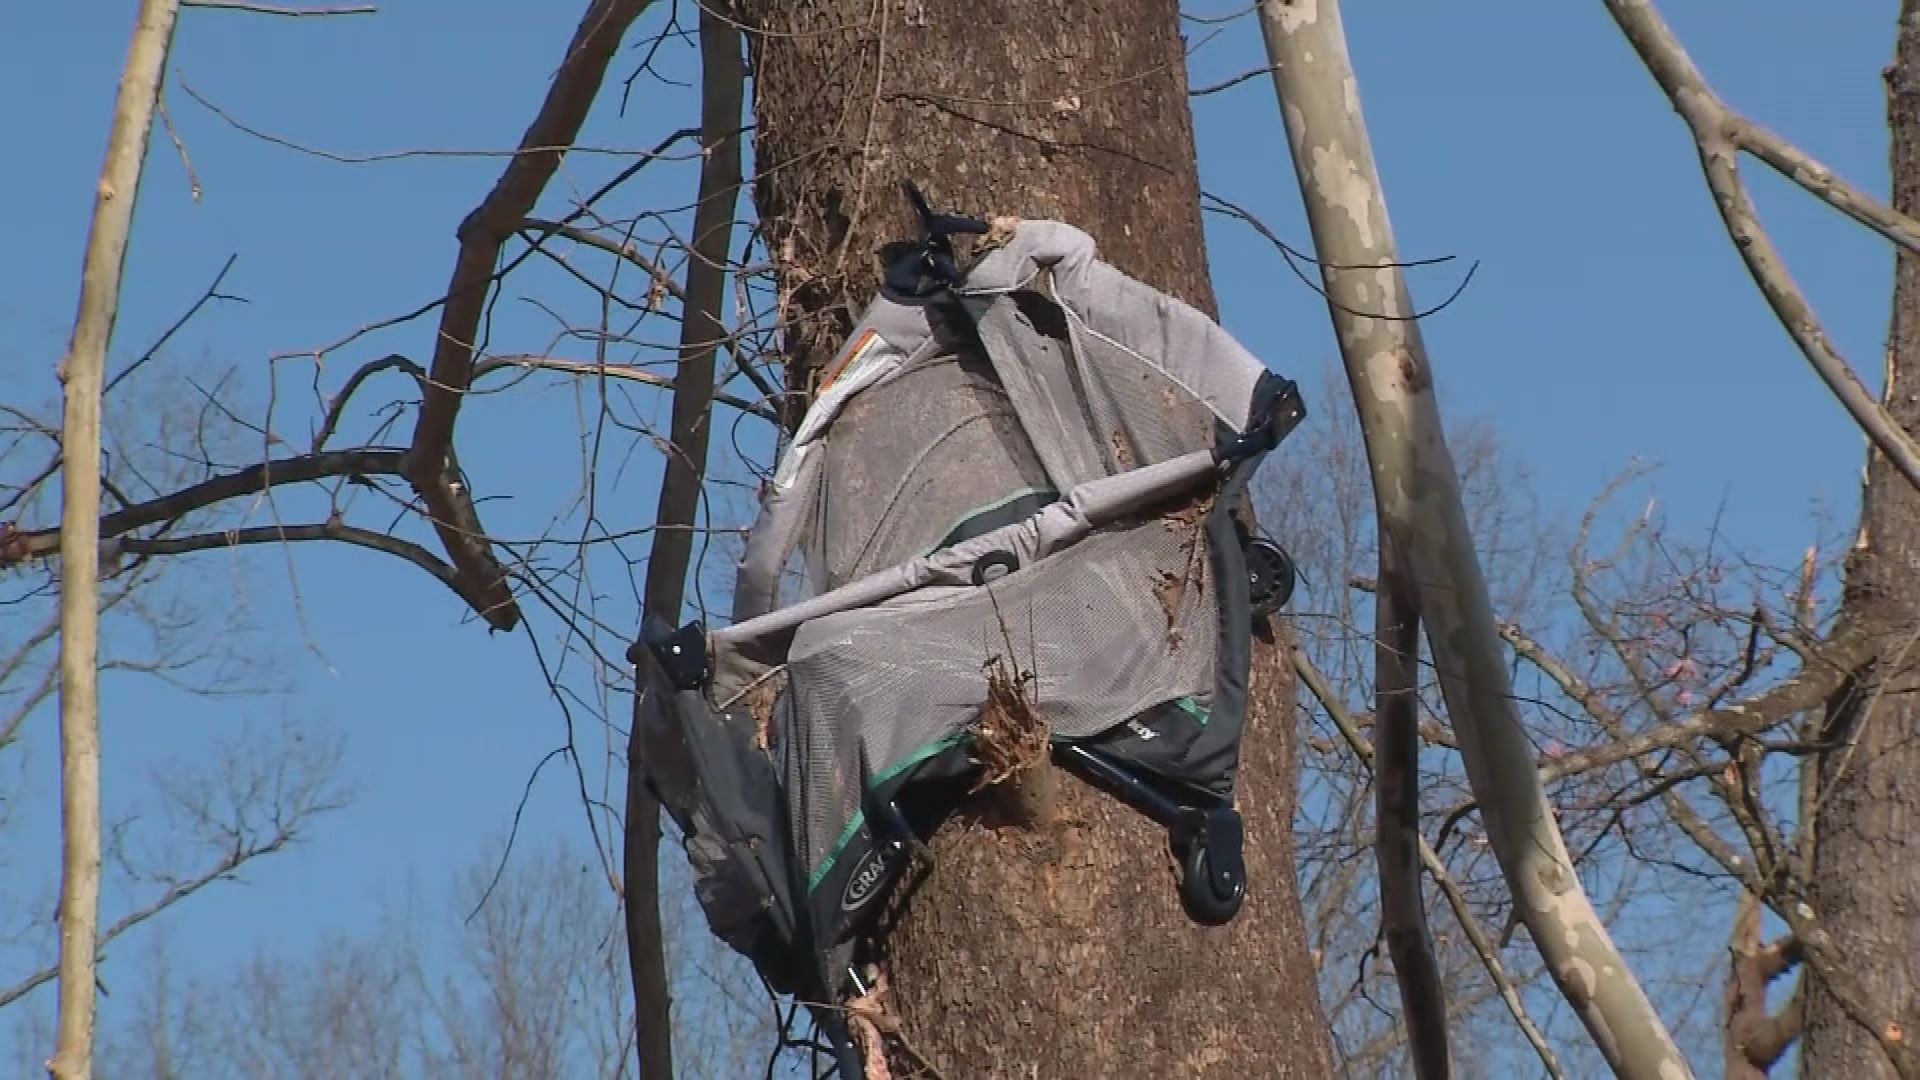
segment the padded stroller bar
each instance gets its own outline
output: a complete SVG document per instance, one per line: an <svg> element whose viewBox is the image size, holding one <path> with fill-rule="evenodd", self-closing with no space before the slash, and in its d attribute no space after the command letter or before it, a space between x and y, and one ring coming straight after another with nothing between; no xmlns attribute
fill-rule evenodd
<svg viewBox="0 0 1920 1080"><path fill-rule="evenodd" d="M758 652L752 644L791 633L802 624L838 612L872 606L911 591L931 586L963 586L972 584L975 565L983 558L998 553L1009 554L1023 567L1067 547L1125 515L1191 488L1220 475L1212 450L1191 452L1162 462L1080 484L1062 498L1030 518L875 573L809 599L713 632L717 674L728 676L728 651Z"/></svg>

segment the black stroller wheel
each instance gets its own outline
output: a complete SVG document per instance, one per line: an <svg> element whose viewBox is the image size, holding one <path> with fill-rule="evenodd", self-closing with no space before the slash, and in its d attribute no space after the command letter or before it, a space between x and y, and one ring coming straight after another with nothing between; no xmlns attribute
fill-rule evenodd
<svg viewBox="0 0 1920 1080"><path fill-rule="evenodd" d="M1270 615L1286 606L1294 592L1298 575L1295 563L1282 548L1268 540L1258 539L1246 544L1245 555L1249 586L1249 607L1256 617Z"/></svg>
<svg viewBox="0 0 1920 1080"><path fill-rule="evenodd" d="M1179 890L1185 908L1190 917L1203 925L1214 926L1222 925L1232 920L1241 908L1245 893L1245 877L1229 868L1216 866L1206 845L1197 842L1188 851L1183 861L1183 874Z"/></svg>

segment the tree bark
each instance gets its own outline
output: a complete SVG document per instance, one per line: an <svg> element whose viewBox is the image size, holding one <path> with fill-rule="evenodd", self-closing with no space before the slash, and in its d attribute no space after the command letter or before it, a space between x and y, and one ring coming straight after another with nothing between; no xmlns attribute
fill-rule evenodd
<svg viewBox="0 0 1920 1080"><path fill-rule="evenodd" d="M1514 899L1515 907L1555 981L1616 1073L1624 1077L1670 1080L1691 1075L1684 1059L1612 941L1579 881L1536 770L1533 748L1522 726L1484 576L1475 550L1443 428L1420 327L1398 260L1385 200L1369 144L1337 0L1297 0L1261 6L1261 19L1279 101L1334 323L1372 466L1381 542L1381 586L1418 605L1404 614L1420 618L1483 824Z"/></svg>
<svg viewBox="0 0 1920 1080"><path fill-rule="evenodd" d="M743 5L754 28L757 202L780 273L791 387L805 390L878 286L880 245L913 235L897 183L911 177L938 207L974 214L1061 218L1093 234L1103 257L1134 276L1212 312L1177 0L1098 0L1069 8L1004 0L951 4L906 0L752 0ZM934 837L935 870L914 895L888 942L890 1005L915 1051L947 1076L1325 1077L1335 1073L1296 886L1292 830L1296 793L1293 678L1282 647L1257 642L1238 800L1246 820L1249 897L1238 919L1219 930L1195 926L1180 909L1162 827L1066 775L1052 777L1062 829L995 829L964 813Z"/></svg>
<svg viewBox="0 0 1920 1080"><path fill-rule="evenodd" d="M178 15L178 0L145 0L140 7L118 93L83 263L82 287L69 349L58 370L64 386L62 526L60 536L60 680L63 856L59 908L58 1006L55 1053L46 1065L53 1080L84 1080L91 1076L95 1024L96 966L101 862L100 745L98 671L101 412L106 356L115 325L124 263L146 150Z"/></svg>
<svg viewBox="0 0 1920 1080"><path fill-rule="evenodd" d="M1866 623L1882 629L1881 660L1867 669L1831 704L1828 737L1834 744L1819 763L1820 808L1815 823L1814 875L1808 902L1837 947L1856 986L1900 1030L1867 1030L1810 969L1800 1074L1867 1079L1892 1075L1887 1042L1909 1047L1920 1034L1920 698L1915 698L1915 673L1920 670L1920 496L1885 456L1869 451L1858 544L1847 566L1844 603ZM1903 215L1920 212L1920 0L1903 0L1894 62L1887 75L1893 205ZM1898 252L1883 404L1904 431L1920 434L1920 257L1905 248Z"/></svg>

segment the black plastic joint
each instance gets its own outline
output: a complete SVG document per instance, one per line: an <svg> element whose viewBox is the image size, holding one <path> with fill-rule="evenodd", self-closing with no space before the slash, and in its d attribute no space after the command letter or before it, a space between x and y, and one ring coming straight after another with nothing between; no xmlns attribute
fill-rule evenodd
<svg viewBox="0 0 1920 1080"><path fill-rule="evenodd" d="M1271 376L1277 385L1267 406L1242 434L1218 447L1215 452L1216 460L1223 464L1234 464L1270 451L1291 434L1305 419L1307 412L1303 395L1294 381L1277 376Z"/></svg>
<svg viewBox="0 0 1920 1080"><path fill-rule="evenodd" d="M1231 883L1244 880L1244 823L1238 812L1230 806L1219 806L1206 811L1206 841L1210 855L1211 870L1216 880L1216 887L1232 888Z"/></svg>
<svg viewBox="0 0 1920 1080"><path fill-rule="evenodd" d="M696 690L704 686L710 674L706 649L706 636L703 624L696 620L665 636L649 639L645 644L673 686L680 691Z"/></svg>
<svg viewBox="0 0 1920 1080"><path fill-rule="evenodd" d="M958 235L984 235L990 230L987 222L964 215L935 212L912 180L904 180L901 185L919 226L920 238L885 268L885 283L892 292L911 297L931 297L960 284L963 278L951 239Z"/></svg>

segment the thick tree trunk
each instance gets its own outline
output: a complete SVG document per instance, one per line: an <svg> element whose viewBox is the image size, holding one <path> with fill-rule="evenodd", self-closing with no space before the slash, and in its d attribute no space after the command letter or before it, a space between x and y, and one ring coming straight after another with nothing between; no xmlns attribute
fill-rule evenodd
<svg viewBox="0 0 1920 1080"><path fill-rule="evenodd" d="M754 33L757 197L786 293L792 385L805 389L877 286L879 245L912 235L897 183L912 177L938 207L985 216L1059 217L1088 230L1117 267L1211 311L1177 0L1101 0L1068 8L1006 0L953 4L906 0L753 0L743 4ZM1291 828L1296 796L1292 679L1281 650L1258 646L1238 799L1247 823L1250 886L1246 908L1227 928L1201 929L1180 911L1162 828L1066 775L1053 778L1063 827L1043 832L992 829L969 818L949 825L935 839L936 871L919 889L889 942L891 1001L911 1045L946 1076L1332 1076L1332 1058L1297 893Z"/></svg>
<svg viewBox="0 0 1920 1080"><path fill-rule="evenodd" d="M1870 1003L1897 1016L1898 1033L1868 1031L1856 1023L1810 971L1801 1075L1869 1079L1891 1075L1882 1040L1910 1043L1920 1037L1920 701L1914 679L1920 667L1920 495L1882 455L1870 453L1863 499L1860 541L1847 569L1845 602L1869 624L1885 628L1880 665L1862 675L1833 708L1829 736L1839 744L1819 764L1823 804L1818 816L1811 905L1845 957L1849 971ZM1902 3L1895 63L1887 72L1893 206L1903 214L1920 214L1920 0ZM1884 404L1905 431L1920 434L1920 257L1903 249L1898 256Z"/></svg>

